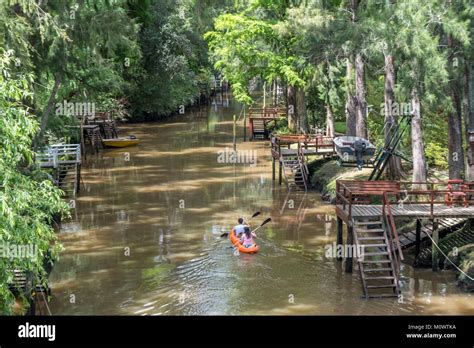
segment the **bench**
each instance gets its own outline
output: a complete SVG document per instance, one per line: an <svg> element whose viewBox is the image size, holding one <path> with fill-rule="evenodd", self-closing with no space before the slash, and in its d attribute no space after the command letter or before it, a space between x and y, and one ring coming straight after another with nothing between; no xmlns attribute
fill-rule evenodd
<svg viewBox="0 0 474 348"><path fill-rule="evenodd" d="M383 196L387 192L394 192L398 193L401 189L399 182L391 181L361 181L341 180L336 181L336 189L337 193L346 199L350 199L351 196L353 201L357 201L357 204L367 204L371 202L370 196L374 196L379 197Z"/></svg>

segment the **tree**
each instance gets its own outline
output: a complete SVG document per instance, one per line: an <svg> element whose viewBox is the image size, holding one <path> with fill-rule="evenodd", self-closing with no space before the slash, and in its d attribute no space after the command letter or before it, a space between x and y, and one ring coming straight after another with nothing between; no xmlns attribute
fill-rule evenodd
<svg viewBox="0 0 474 348"><path fill-rule="evenodd" d="M53 215L58 214L67 215L68 208L66 204L61 201L61 191L53 186L52 182L34 164L35 153L31 150L32 146L32 140L36 133L39 126L35 118L24 105L24 102L32 97L29 87L32 81L33 75L16 75L11 71L13 51L7 52L0 48L0 106L2 113L0 120L0 210L0 244L4 253L6 249L29 246L34 252L28 258L0 256L0 313L7 314L11 313L14 297L9 288L9 284L13 283L14 270L32 271L37 280L41 280L45 272L43 263L46 257L51 254L55 257L60 247L53 228Z"/></svg>
<svg viewBox="0 0 474 348"><path fill-rule="evenodd" d="M439 87L447 84L448 77L445 55L439 51L439 36L435 35L438 21L441 16L440 9L436 0L430 0L423 3L413 2L398 2L393 14L400 24L394 39L398 44L401 63L399 69L401 100L409 96L412 108L413 117L411 130L412 134L413 176L413 182L426 181L427 175L423 127L423 115L432 108L439 111L444 99Z"/></svg>
<svg viewBox="0 0 474 348"><path fill-rule="evenodd" d="M442 46L446 51L448 63L449 81L447 88L447 93L450 97L450 105L447 106L448 111L449 165L449 177L452 179L459 179L463 178L466 170L466 166L464 144L464 140L468 138L463 136L463 96L468 104L469 102L469 84L467 79L469 75L469 69L466 69L467 64L473 58L471 44L472 34L474 33L472 20L474 13L472 9L472 4L468 1L460 1L456 2L448 1L440 8L445 11L441 14L443 34L441 34ZM465 121L466 131L469 127L469 110L465 104Z"/></svg>
<svg viewBox="0 0 474 348"><path fill-rule="evenodd" d="M258 78L271 84L274 80L280 80L288 86L289 122L290 129L296 130L297 125L306 128L305 97L302 91L305 87L305 69L304 60L295 54L294 46L297 39L287 29L284 24L287 4L283 2L276 5L267 1L253 1L249 9L236 13L227 13L217 17L214 24L215 29L205 34L205 38L208 42L215 68L223 73L225 79L231 82L235 98L242 103L249 105L253 102L248 89L248 82L254 78Z"/></svg>

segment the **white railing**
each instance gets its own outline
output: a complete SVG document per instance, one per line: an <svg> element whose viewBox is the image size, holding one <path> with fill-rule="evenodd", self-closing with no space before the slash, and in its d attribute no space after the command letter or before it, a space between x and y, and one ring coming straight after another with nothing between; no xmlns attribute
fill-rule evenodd
<svg viewBox="0 0 474 348"><path fill-rule="evenodd" d="M80 144L55 144L49 146L42 152L37 155L37 159L39 162L41 167L52 167L56 168L59 164L64 163L81 163L81 148Z"/></svg>

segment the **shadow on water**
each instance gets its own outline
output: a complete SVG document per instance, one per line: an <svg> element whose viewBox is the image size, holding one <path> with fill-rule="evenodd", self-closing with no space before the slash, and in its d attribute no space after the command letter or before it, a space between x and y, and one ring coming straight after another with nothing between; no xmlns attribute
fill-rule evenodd
<svg viewBox="0 0 474 348"><path fill-rule="evenodd" d="M258 165L218 163L218 152L232 147L232 114L240 114L240 106L231 102L228 108L210 108L196 120L196 113L173 118L161 123L138 124L121 127L121 134L133 134L143 140L138 147L103 151L97 155L89 155L83 166L83 176L86 187L77 200L73 220L64 224L60 236L65 249L50 278L53 294L51 309L54 314L198 315L233 314L474 314L473 297L459 291L454 285L454 274L450 272L433 273L427 270L415 270L408 266L403 269L403 303L398 303L397 299L365 300L361 298L361 288L357 273L345 275L341 263L325 256L325 246L336 242L334 207L321 202L317 193L287 194L285 187L272 187L270 153L264 142L238 142L238 150L257 151ZM258 232L261 251L258 255L235 255L228 240L219 238L220 234L228 230L238 217L251 215L256 210L263 214L252 223L257 224L269 215L273 223ZM242 123L238 123L238 134L242 135Z"/></svg>

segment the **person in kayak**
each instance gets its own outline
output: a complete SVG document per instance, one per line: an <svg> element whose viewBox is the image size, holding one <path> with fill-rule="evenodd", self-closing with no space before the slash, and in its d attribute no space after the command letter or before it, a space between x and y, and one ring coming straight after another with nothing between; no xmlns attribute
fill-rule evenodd
<svg viewBox="0 0 474 348"><path fill-rule="evenodd" d="M247 225L244 230L244 234L242 236L240 240L242 245L247 248L248 248L252 247L255 243L253 239L254 238L258 237L257 236L253 231L252 233L250 229Z"/></svg>
<svg viewBox="0 0 474 348"><path fill-rule="evenodd" d="M243 218L239 218L238 221L238 225L234 226L234 232L236 237L239 238L241 237L244 232L247 225L244 225L244 221Z"/></svg>

